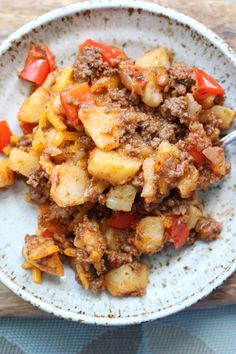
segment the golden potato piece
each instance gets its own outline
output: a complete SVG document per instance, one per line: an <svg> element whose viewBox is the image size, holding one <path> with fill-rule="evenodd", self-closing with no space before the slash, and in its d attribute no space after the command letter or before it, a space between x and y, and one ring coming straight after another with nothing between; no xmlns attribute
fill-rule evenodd
<svg viewBox="0 0 236 354"><path fill-rule="evenodd" d="M95 148L91 153L89 158L88 165L88 170L90 174L99 179L102 179L109 182L114 185L124 184L129 181L134 177L141 167L142 163L141 161L124 155L116 151L105 152L97 148Z"/></svg>
<svg viewBox="0 0 236 354"><path fill-rule="evenodd" d="M206 157L207 158L211 168L213 171L223 176L225 175L226 171L225 160L224 149L221 147L213 146L211 146L203 150L203 153Z"/></svg>
<svg viewBox="0 0 236 354"><path fill-rule="evenodd" d="M149 274L147 265L144 263L136 263L133 267L132 264L126 264L119 267L108 272L105 276L104 282L107 289L113 296L121 297L130 295L137 296L144 295L146 290Z"/></svg>
<svg viewBox="0 0 236 354"><path fill-rule="evenodd" d="M111 88L117 88L119 84L120 79L119 75L115 75L111 76L105 76L100 78L93 83L91 87L91 92L94 93L100 93L105 91Z"/></svg>
<svg viewBox="0 0 236 354"><path fill-rule="evenodd" d="M226 107L217 105L214 105L214 106L201 113L200 117L200 121L203 123L208 123L209 119L209 115L214 114L215 116L219 121L219 128L223 130L226 129L228 129L231 125L236 115L235 111L232 110Z"/></svg>
<svg viewBox="0 0 236 354"><path fill-rule="evenodd" d="M155 182L155 159L150 157L151 158L146 158L143 163L143 168L142 166L143 172L144 182L143 189L141 195L141 197L145 198L146 202L148 202L152 200L152 199L155 195L157 191L157 186Z"/></svg>
<svg viewBox="0 0 236 354"><path fill-rule="evenodd" d="M45 114L45 105L49 97L49 93L43 87L39 87L36 91L25 100L18 113L18 120L24 122L34 124L38 123L41 116Z"/></svg>
<svg viewBox="0 0 236 354"><path fill-rule="evenodd" d="M191 196L192 193L196 190L198 181L199 173L195 166L192 164L190 165L189 165L187 170L185 174L178 180L177 184L177 188L179 189L181 197L183 198L187 198Z"/></svg>
<svg viewBox="0 0 236 354"><path fill-rule="evenodd" d="M151 74L148 76L148 80L145 86L143 94L141 96L142 101L147 105L153 108L158 107L161 103L163 100L163 95L160 88L157 83L157 78L155 75Z"/></svg>
<svg viewBox="0 0 236 354"><path fill-rule="evenodd" d="M85 194L86 190L89 186L90 181L85 167L78 165L71 165L64 163L54 167L51 172L50 178L51 186L51 197L58 206L63 207L72 206L77 205L84 204L85 200Z"/></svg>
<svg viewBox="0 0 236 354"><path fill-rule="evenodd" d="M155 216L149 216L142 219L138 224L136 228L136 232L134 242L134 244L138 250L142 253L150 254L154 254L162 249L164 245L164 230L163 221L161 217Z"/></svg>
<svg viewBox="0 0 236 354"><path fill-rule="evenodd" d="M145 52L145 54L141 57L137 59L136 60L136 65L137 65L144 69L147 69L159 67L170 66L170 59L168 53L165 48L161 47L160 48L156 48L152 50Z"/></svg>
<svg viewBox="0 0 236 354"><path fill-rule="evenodd" d="M188 216L187 223L187 227L190 229L194 229L198 221L202 215L202 213L200 209L193 205L190 205L187 212Z"/></svg>
<svg viewBox="0 0 236 354"><path fill-rule="evenodd" d="M187 104L188 116L191 117L197 117L200 113L202 109L202 107L194 98L192 94L188 93L186 96Z"/></svg>
<svg viewBox="0 0 236 354"><path fill-rule="evenodd" d="M38 157L32 155L22 150L17 148L13 148L10 153L9 158L9 165L10 169L14 171L27 177L29 177L30 173L33 169L37 169L39 165L39 161Z"/></svg>
<svg viewBox="0 0 236 354"><path fill-rule="evenodd" d="M166 140L164 141L162 141L158 148L158 155L169 155L174 157L178 159L180 156L180 151L176 145L170 143Z"/></svg>
<svg viewBox="0 0 236 354"><path fill-rule="evenodd" d="M8 160L1 160L0 163L0 188L4 188L13 184L14 184L14 176L13 171L9 168L9 164Z"/></svg>
<svg viewBox="0 0 236 354"><path fill-rule="evenodd" d="M123 230L117 229L111 227L107 227L104 233L104 234L106 241L106 246L108 250L119 251L120 251L121 242L123 234Z"/></svg>
<svg viewBox="0 0 236 354"><path fill-rule="evenodd" d="M137 191L135 187L131 185L123 185L121 186L117 186L113 188L110 188L110 189L107 196L107 200L106 204L107 208L118 211L131 211L132 207Z"/></svg>
<svg viewBox="0 0 236 354"><path fill-rule="evenodd" d="M93 140L97 147L106 151L109 151L119 146L119 139L122 135L123 131L120 120L120 112L118 109L114 109L107 112L103 107L98 107L94 108L81 108L79 112L79 117L83 124L86 132Z"/></svg>

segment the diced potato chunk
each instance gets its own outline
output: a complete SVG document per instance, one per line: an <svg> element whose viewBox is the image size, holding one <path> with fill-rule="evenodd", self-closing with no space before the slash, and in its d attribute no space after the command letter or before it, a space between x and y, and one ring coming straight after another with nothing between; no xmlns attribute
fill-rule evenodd
<svg viewBox="0 0 236 354"><path fill-rule="evenodd" d="M120 251L120 240L122 240L123 230L117 229L111 227L107 227L104 233L104 234L106 241L106 246L108 250L119 251Z"/></svg>
<svg viewBox="0 0 236 354"><path fill-rule="evenodd" d="M117 88L119 83L120 79L119 75L112 75L114 76L102 77L100 78L93 83L91 87L91 92L94 93L100 93L105 91L108 89L113 88Z"/></svg>
<svg viewBox="0 0 236 354"><path fill-rule="evenodd" d="M106 206L111 209L117 211L131 211L132 207L137 191L135 187L131 185L124 185L120 186L117 186L113 188L110 188L109 193L108 191Z"/></svg>
<svg viewBox="0 0 236 354"><path fill-rule="evenodd" d="M142 166L143 172L144 182L143 189L141 195L147 202L152 199L155 195L157 191L157 187L155 181L155 159L150 157L151 158L146 158L143 163L143 168Z"/></svg>
<svg viewBox="0 0 236 354"><path fill-rule="evenodd" d="M194 98L192 94L188 93L186 96L188 107L188 116L191 117L197 117L200 113L202 109L202 107Z"/></svg>
<svg viewBox="0 0 236 354"><path fill-rule="evenodd" d="M136 264L133 268L131 264L127 264L120 266L120 267L110 271L105 275L105 285L107 289L113 296L117 296L119 297L132 295L135 296L144 295L145 293L149 275L148 272L148 268L145 263Z"/></svg>
<svg viewBox="0 0 236 354"><path fill-rule="evenodd" d="M190 229L196 228L195 227L198 221L202 215L202 213L200 209L193 205L190 205L187 213L188 214L187 227Z"/></svg>
<svg viewBox="0 0 236 354"><path fill-rule="evenodd" d="M129 181L134 177L141 167L142 163L141 161L133 158L128 157L116 151L105 152L97 148L96 148L91 152L88 164L88 170L90 174L99 179L102 179L109 182L114 185L118 185L127 183Z"/></svg>
<svg viewBox="0 0 236 354"><path fill-rule="evenodd" d="M49 93L43 87L39 87L36 91L25 100L18 113L18 120L23 122L35 124L38 123L42 115L45 115L45 105L49 97Z"/></svg>
<svg viewBox="0 0 236 354"><path fill-rule="evenodd" d="M195 166L192 164L191 166L190 164L185 174L181 177L177 183L177 188L179 189L181 197L183 198L187 198L191 196L192 192L196 190L198 179L199 173Z"/></svg>
<svg viewBox="0 0 236 354"><path fill-rule="evenodd" d="M226 107L218 105L214 105L213 107L201 113L200 117L200 121L203 123L208 123L209 117L209 115L214 114L215 116L219 121L219 128L223 130L224 129L228 129L231 125L234 119L236 114L235 111L232 110Z"/></svg>
<svg viewBox="0 0 236 354"><path fill-rule="evenodd" d="M29 177L30 173L33 169L37 169L39 165L39 161L38 157L32 155L17 148L13 148L10 153L9 158L9 165L10 169L27 177Z"/></svg>
<svg viewBox="0 0 236 354"><path fill-rule="evenodd" d="M89 185L89 178L85 167L78 165L71 165L64 163L54 167L51 172L50 178L51 186L51 196L55 203L60 207L64 207L83 204L85 201L85 192Z"/></svg>
<svg viewBox="0 0 236 354"><path fill-rule="evenodd" d="M168 53L165 48L159 47L161 48L156 48L152 50L148 51L141 57L137 59L136 60L136 64L144 69L154 68L157 67L170 66L170 59Z"/></svg>
<svg viewBox="0 0 236 354"><path fill-rule="evenodd" d="M167 141L162 141L158 148L158 156L159 154L164 155L169 155L174 157L178 159L180 156L180 151L176 145L170 143L166 140Z"/></svg>
<svg viewBox="0 0 236 354"><path fill-rule="evenodd" d="M93 140L97 147L106 151L109 151L119 146L119 139L122 134L123 130L121 126L119 110L115 109L107 111L102 107L97 107L95 108L81 108L79 112L79 117L83 124L86 132Z"/></svg>
<svg viewBox="0 0 236 354"><path fill-rule="evenodd" d="M211 146L203 150L203 153L206 157L207 158L211 168L213 171L223 176L225 175L226 171L225 160L224 149L221 147L213 146Z"/></svg>
<svg viewBox="0 0 236 354"><path fill-rule="evenodd" d="M158 107L161 103L163 100L163 95L157 83L157 78L154 76L156 75L149 75L148 80L145 86L144 91L144 92L141 97L142 101L147 105L153 108Z"/></svg>
<svg viewBox="0 0 236 354"><path fill-rule="evenodd" d="M159 251L163 248L164 244L164 230L163 221L161 217L155 216L149 216L144 218L139 222L137 226L135 235L134 244L138 250L142 253L153 254Z"/></svg>
<svg viewBox="0 0 236 354"><path fill-rule="evenodd" d="M9 168L9 164L8 160L1 160L0 163L0 188L4 188L13 184L14 184L14 176L13 171Z"/></svg>

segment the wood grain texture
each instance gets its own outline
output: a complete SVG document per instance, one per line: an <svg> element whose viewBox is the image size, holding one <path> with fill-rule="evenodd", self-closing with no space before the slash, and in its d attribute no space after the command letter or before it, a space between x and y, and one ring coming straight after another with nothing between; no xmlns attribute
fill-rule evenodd
<svg viewBox="0 0 236 354"><path fill-rule="evenodd" d="M221 0L190 0L186 1L180 0L152 0L161 5L171 7L188 15L200 21L216 32L228 42L232 48L236 49L236 4L231 3ZM38 2L30 0L19 0L12 2L8 0L0 0L0 42L8 36L8 35L19 27L40 15L46 12L59 7L71 4L77 2L70 0L42 0ZM0 285L0 316L9 316L38 315L43 316L48 315L43 312L35 308L12 293L2 285ZM236 303L236 273L209 296L192 307L191 309L203 308Z"/></svg>

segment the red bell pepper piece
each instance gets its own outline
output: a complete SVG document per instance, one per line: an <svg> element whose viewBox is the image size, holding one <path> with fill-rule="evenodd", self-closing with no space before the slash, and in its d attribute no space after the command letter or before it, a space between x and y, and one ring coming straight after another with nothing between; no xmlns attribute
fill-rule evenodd
<svg viewBox="0 0 236 354"><path fill-rule="evenodd" d="M190 232L190 230L186 225L186 224L182 222L180 218L176 217L173 217L172 220L172 225L170 229L170 234L172 242L173 240L174 245L174 249L177 249L183 246L186 242Z"/></svg>
<svg viewBox="0 0 236 354"><path fill-rule="evenodd" d="M116 65L118 60L123 57L125 57L125 55L123 51L117 48L111 47L103 43L97 42L90 39L88 39L79 46L80 48L81 49L82 49L87 46L97 48L101 50L101 54L103 61L107 62L112 67Z"/></svg>
<svg viewBox="0 0 236 354"><path fill-rule="evenodd" d="M130 228L133 223L134 223L136 219L135 215L127 212L119 212L115 214L109 219L108 220L108 224L113 227L119 229Z"/></svg>
<svg viewBox="0 0 236 354"><path fill-rule="evenodd" d="M3 153L3 149L10 143L10 138L11 140L12 133L9 127L7 122L4 120L2 121L0 121L0 153Z"/></svg>
<svg viewBox="0 0 236 354"><path fill-rule="evenodd" d="M50 69L50 71L52 71L56 69L55 57L52 53L50 49L46 46L45 49L46 57L48 61Z"/></svg>
<svg viewBox="0 0 236 354"><path fill-rule="evenodd" d="M81 124L81 123L78 116L78 106L82 104L94 105L94 101L93 96L90 90L88 83L81 83L83 84L78 84L74 85L71 87L64 90L60 93L60 97L62 105L65 110L68 120L72 123L70 124L76 125ZM68 101L72 101L74 100L79 104L75 105L72 103L68 103Z"/></svg>
<svg viewBox="0 0 236 354"><path fill-rule="evenodd" d="M224 89L210 76L207 74L202 70L195 68L194 69L194 70L196 78L196 89L194 93L193 94L194 98L198 101L201 101L209 96L214 95L220 95L225 93Z"/></svg>
<svg viewBox="0 0 236 354"><path fill-rule="evenodd" d="M26 59L24 69L19 73L19 77L25 80L41 85L45 80L48 74L56 68L55 61L55 57L47 46L42 45L38 45L32 44Z"/></svg>
<svg viewBox="0 0 236 354"><path fill-rule="evenodd" d="M10 143L10 138L11 140L12 133L8 125L8 123L4 120L2 121L0 121L0 153L2 153L4 148Z"/></svg>
<svg viewBox="0 0 236 354"><path fill-rule="evenodd" d="M42 237L48 238L52 238L53 237L53 233L48 230L45 230L44 232L43 230Z"/></svg>
<svg viewBox="0 0 236 354"><path fill-rule="evenodd" d="M34 83L40 85L42 85L45 80L47 77L50 71L50 67L47 59L39 59L34 62L28 65L26 65L24 69L19 73L19 77L23 79Z"/></svg>
<svg viewBox="0 0 236 354"><path fill-rule="evenodd" d="M25 65L29 65L39 59L44 59L46 58L44 49L43 48L43 47L32 43L29 50L25 63Z"/></svg>
<svg viewBox="0 0 236 354"><path fill-rule="evenodd" d="M31 134L33 130L34 126L31 124L30 123L20 122L19 125L22 130L24 134Z"/></svg>
<svg viewBox="0 0 236 354"><path fill-rule="evenodd" d="M189 153L194 159L197 164L202 164L206 161L206 157L205 156L202 152L197 150L195 147L191 146L188 149Z"/></svg>

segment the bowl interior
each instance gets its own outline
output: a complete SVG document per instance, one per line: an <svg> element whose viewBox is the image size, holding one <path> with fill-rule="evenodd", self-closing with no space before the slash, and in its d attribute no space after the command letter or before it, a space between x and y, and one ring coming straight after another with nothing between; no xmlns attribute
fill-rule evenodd
<svg viewBox="0 0 236 354"><path fill-rule="evenodd" d="M228 156L232 162L232 173L222 183L208 190L205 196L207 212L224 222L223 239L208 243L198 242L194 245L175 252L168 248L161 253L146 259L152 268L146 296L139 298L113 298L106 293L94 294L88 292L75 282L72 270L67 266L65 276L60 279L45 274L41 287L31 282L31 275L19 267L23 261L21 253L24 235L35 231L37 223L37 208L26 203L24 197L26 189L23 183L19 182L12 188L0 194L0 213L1 217L0 230L1 239L0 248L0 270L2 280L16 292L26 299L48 311L64 317L94 323L112 324L133 323L164 316L174 312L196 301L208 293L234 269L236 243L235 232L236 218L234 212L236 207L235 188L236 167L235 160L236 149L234 145L228 149ZM230 107L236 107L235 96L236 71L234 65L221 52L205 38L197 33L188 26L171 19L164 15L143 10L127 8L103 9L90 10L56 19L35 29L18 41L13 43L10 49L0 57L1 74L0 79L0 117L8 120L12 129L16 134L20 133L16 118L17 111L30 89L30 85L17 79L17 73L22 67L30 41L47 43L55 54L59 66L73 63L78 43L90 38L123 47L129 56L134 57L141 55L145 50L162 45L175 51L175 61L183 61L190 65L195 65L204 69L215 77L227 91L227 99L226 104Z"/></svg>

